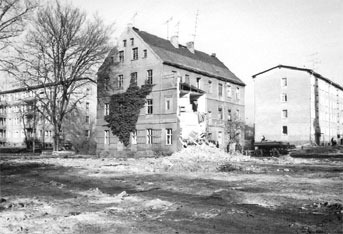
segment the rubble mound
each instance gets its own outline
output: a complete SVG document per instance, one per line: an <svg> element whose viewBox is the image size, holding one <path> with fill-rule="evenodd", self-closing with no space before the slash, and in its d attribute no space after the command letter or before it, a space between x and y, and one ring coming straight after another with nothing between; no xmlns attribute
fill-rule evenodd
<svg viewBox="0 0 343 234"><path fill-rule="evenodd" d="M170 156L162 158L158 163L162 166L165 171L181 171L179 172L188 171L192 172L197 171L216 171L218 166L230 162L236 162L249 161L251 160L250 156L245 156L239 153L231 154L227 153L219 148L213 147L206 145L198 145L196 146L189 146L185 148L178 152L176 152Z"/></svg>

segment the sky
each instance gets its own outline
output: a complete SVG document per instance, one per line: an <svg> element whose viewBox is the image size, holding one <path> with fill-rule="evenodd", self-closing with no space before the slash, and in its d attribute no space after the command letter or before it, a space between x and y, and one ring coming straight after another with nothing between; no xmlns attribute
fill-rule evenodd
<svg viewBox="0 0 343 234"><path fill-rule="evenodd" d="M195 35L195 49L211 54L216 53L217 57L235 74L246 83L246 122L253 122L253 86L252 75L280 64L310 68L343 86L343 0L195 0L105 0L69 0L73 5L81 8L91 15L98 14L108 24L114 23L115 29L113 40L119 36L129 23L142 30L163 38L174 35L178 32L180 45L193 40ZM172 17L169 24L164 23Z"/></svg>

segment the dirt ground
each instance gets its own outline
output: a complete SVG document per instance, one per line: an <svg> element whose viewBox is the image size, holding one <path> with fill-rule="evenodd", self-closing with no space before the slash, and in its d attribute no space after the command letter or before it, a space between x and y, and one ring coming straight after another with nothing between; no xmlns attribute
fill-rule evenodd
<svg viewBox="0 0 343 234"><path fill-rule="evenodd" d="M78 157L65 158L51 157L1 157L0 166L1 179L0 210L0 233L169 233L343 233L343 213L342 209L343 199L343 160L329 159L305 159L285 157L277 158L250 158L239 155L229 160L188 160L180 157L125 159Z"/></svg>

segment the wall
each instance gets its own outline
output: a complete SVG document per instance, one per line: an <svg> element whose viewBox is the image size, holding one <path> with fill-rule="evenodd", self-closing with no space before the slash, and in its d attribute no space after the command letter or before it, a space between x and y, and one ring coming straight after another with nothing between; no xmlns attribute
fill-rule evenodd
<svg viewBox="0 0 343 234"><path fill-rule="evenodd" d="M263 134L267 140L278 141L287 141L296 144L308 143L310 141L312 120L314 117L311 116L311 105L313 105L311 101L311 84L310 75L306 72L281 68L282 69L275 69L263 74L257 76L254 80L255 110L255 141L260 141ZM287 86L283 87L281 82L282 78L287 78ZM283 93L287 94L287 102L282 102L282 95ZM288 130L288 134L283 134L282 131L283 126L287 126ZM283 110L287 110L288 114L287 118L283 118Z"/></svg>

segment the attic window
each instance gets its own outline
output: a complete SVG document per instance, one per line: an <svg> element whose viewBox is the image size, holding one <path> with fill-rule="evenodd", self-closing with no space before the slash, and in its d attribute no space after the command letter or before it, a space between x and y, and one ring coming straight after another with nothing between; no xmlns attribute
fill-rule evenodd
<svg viewBox="0 0 343 234"><path fill-rule="evenodd" d="M134 46L134 38L130 38L131 46Z"/></svg>

